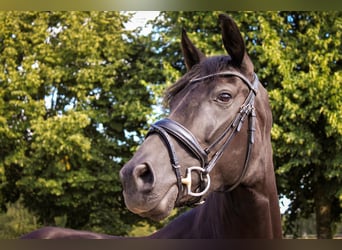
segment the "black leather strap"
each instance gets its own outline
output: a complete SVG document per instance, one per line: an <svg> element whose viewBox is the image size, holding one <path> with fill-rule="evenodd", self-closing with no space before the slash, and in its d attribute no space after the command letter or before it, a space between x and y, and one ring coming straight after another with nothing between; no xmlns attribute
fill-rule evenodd
<svg viewBox="0 0 342 250"><path fill-rule="evenodd" d="M168 150L169 155L171 163L171 165L175 173L177 181L178 189L179 191L177 197L177 203L180 198L182 188L183 188L181 180L182 177L180 171L180 167L178 159L172 142L169 135L168 134L162 127L158 126L158 124L153 124L149 132L146 137L150 134L152 133L156 133L160 136L161 136L163 142L165 143Z"/></svg>
<svg viewBox="0 0 342 250"><path fill-rule="evenodd" d="M190 83L193 83L208 79L209 78L220 76L222 77L233 76L239 77L249 88L250 90L254 92L255 96L257 93L257 85L255 85L255 81L258 80L256 75L254 72L254 76L255 78L253 83L252 83L243 75L240 73L236 71L232 71L226 70L228 71L225 71L208 75L201 77L195 78L190 80Z"/></svg>
<svg viewBox="0 0 342 250"><path fill-rule="evenodd" d="M206 152L204 151L200 145L197 140L190 131L183 126L177 122L168 118L166 118L156 122L153 126L156 126L161 127L167 131L170 134L176 138L180 142L186 146L201 162L202 168L204 168L208 161L208 156Z"/></svg>

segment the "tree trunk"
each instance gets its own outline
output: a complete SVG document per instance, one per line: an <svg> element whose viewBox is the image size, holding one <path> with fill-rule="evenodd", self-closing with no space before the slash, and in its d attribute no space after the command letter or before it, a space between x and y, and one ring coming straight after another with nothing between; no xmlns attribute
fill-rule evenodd
<svg viewBox="0 0 342 250"><path fill-rule="evenodd" d="M323 183L317 183L315 195L316 224L317 238L320 239L331 239L332 237L332 230L331 205L332 207L331 202L327 196L327 195L324 189L324 185L321 184Z"/></svg>

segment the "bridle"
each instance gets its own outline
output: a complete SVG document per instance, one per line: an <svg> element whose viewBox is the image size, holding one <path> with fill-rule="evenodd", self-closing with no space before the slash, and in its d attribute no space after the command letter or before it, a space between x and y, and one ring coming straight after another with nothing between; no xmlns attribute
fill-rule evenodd
<svg viewBox="0 0 342 250"><path fill-rule="evenodd" d="M186 185L187 195L198 197L197 203L209 189L210 185L210 178L209 174L237 132L239 132L246 118L249 118L247 151L242 172L236 182L231 186L225 189L226 192L229 192L236 188L241 182L246 173L252 147L254 142L255 122L256 112L255 114L254 102L259 83L257 75L254 72L254 79L252 83L243 75L234 71L224 71L217 73L208 75L190 80L190 83L194 83L218 76L223 77L235 76L241 79L249 88L249 93L236 116L227 127L224 131L211 145L204 149L201 147L196 138L189 130L177 122L168 118L162 119L151 125L151 127L146 137L155 133L159 134L167 147L170 159L171 165L174 170L177 179L178 193L176 204L180 201L183 185ZM183 179L180 172L180 166L170 135L177 139L181 143L201 162L201 167L196 166L190 167L186 169L186 175ZM192 191L191 172L198 171L201 181L200 190ZM208 156L217 144L224 140L222 146L215 152L210 160Z"/></svg>
<svg viewBox="0 0 342 250"><path fill-rule="evenodd" d="M170 159L171 165L174 170L177 179L178 193L176 204L178 203L183 192L183 187L186 186L187 195L197 197L196 204L200 201L205 193L209 190L210 184L210 173L237 132L239 132L246 118L248 117L248 135L247 150L243 168L240 176L234 184L223 190L228 193L239 185L246 174L253 144L254 142L255 122L256 112L255 114L254 102L258 87L259 80L254 72L254 79L252 83L243 75L234 71L224 71L217 73L192 79L189 83L194 83L218 76L225 77L235 76L241 79L249 88L249 93L236 116L226 128L222 134L207 148L203 149L196 138L189 130L179 123L168 118L162 119L151 125L151 127L146 137L156 133L162 138L167 147ZM200 162L201 166L193 166L186 169L186 174L183 179L180 172L180 165L170 136L174 137L177 141L183 144ZM191 173L197 171L200 177L200 186L194 191L191 190L192 186ZM213 155L209 161L209 155L220 142L224 142L221 146Z"/></svg>

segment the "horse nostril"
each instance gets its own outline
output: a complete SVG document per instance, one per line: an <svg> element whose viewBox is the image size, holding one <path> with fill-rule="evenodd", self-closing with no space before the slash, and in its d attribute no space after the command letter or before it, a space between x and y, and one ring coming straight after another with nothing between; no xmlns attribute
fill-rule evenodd
<svg viewBox="0 0 342 250"><path fill-rule="evenodd" d="M133 171L133 175L135 179L136 185L137 183L137 188L141 190L139 191L151 191L154 185L154 176L151 167L147 164L140 164L135 167Z"/></svg>

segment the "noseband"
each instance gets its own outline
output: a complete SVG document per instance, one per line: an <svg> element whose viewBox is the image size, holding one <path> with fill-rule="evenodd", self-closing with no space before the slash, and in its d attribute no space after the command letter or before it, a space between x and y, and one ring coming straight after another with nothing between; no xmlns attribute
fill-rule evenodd
<svg viewBox="0 0 342 250"><path fill-rule="evenodd" d="M204 194L209 190L210 184L210 173L237 132L239 132L246 118L248 117L248 141L246 154L243 168L240 176L234 184L223 191L229 192L236 188L241 182L246 173L253 143L254 143L255 121L256 115L254 105L254 100L257 93L259 80L256 74L254 74L254 79L252 84L245 76L237 72L231 71L224 71L215 74L211 74L206 76L192 79L190 83L198 82L218 76L225 77L235 76L239 78L248 86L250 90L248 95L237 114L221 135L207 148L203 149L194 135L186 128L177 122L168 118L158 121L152 125L146 137L155 133L159 134L167 147L170 159L171 165L174 170L177 179L178 193L176 204L179 202L184 186L186 187L187 195L198 197L196 203L201 200ZM194 166L186 169L186 175L183 179L180 172L180 165L172 142L170 136L174 137L177 141L183 144L199 161L201 166ZM192 181L191 172L198 172L200 179L200 187L192 192ZM220 142L224 142L221 146L213 155L209 161L209 155Z"/></svg>

